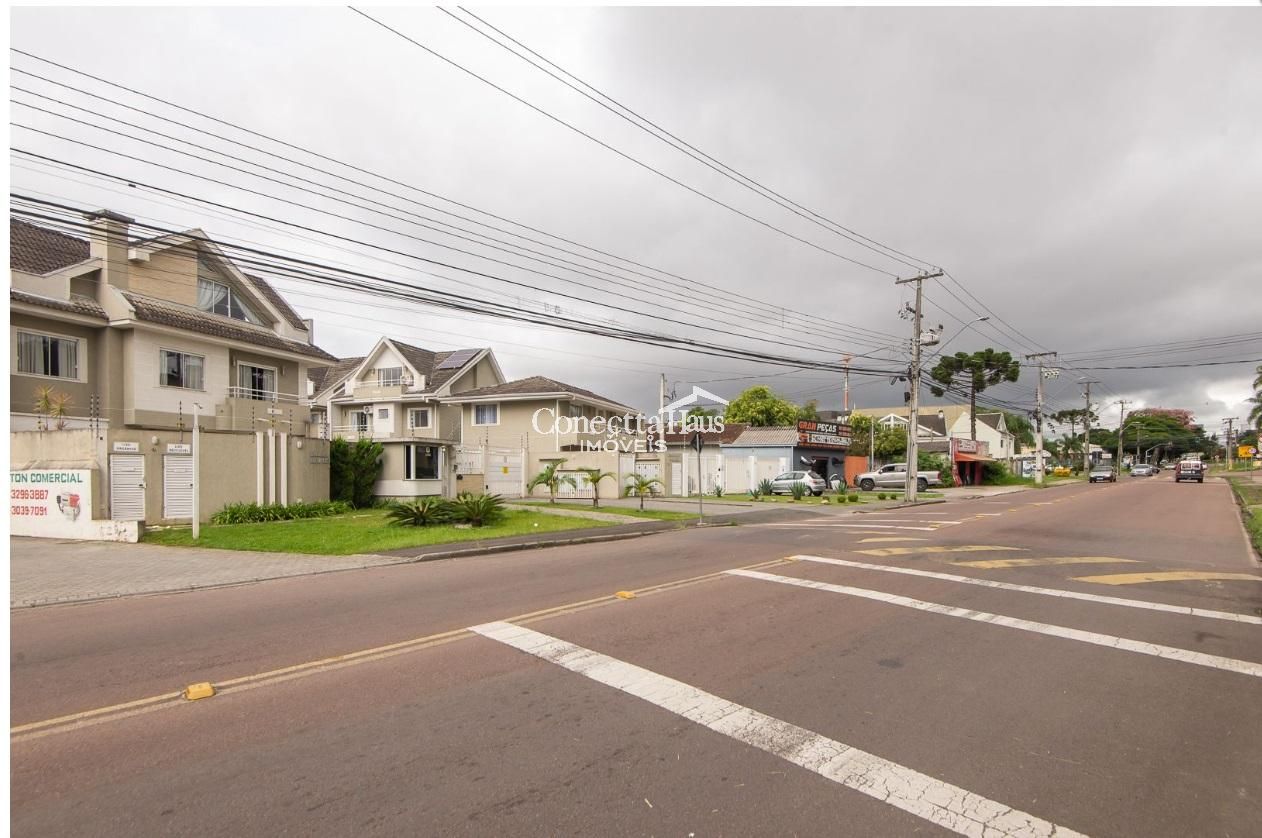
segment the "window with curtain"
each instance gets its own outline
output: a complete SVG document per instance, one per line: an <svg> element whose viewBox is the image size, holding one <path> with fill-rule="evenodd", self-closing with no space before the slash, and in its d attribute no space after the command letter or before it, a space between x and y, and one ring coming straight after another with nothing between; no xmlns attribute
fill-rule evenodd
<svg viewBox="0 0 1262 838"><path fill-rule="evenodd" d="M198 308L202 310L239 320L259 324L261 320L246 303L241 295L228 284L204 277L198 277Z"/></svg>
<svg viewBox="0 0 1262 838"><path fill-rule="evenodd" d="M440 464L440 449L437 445L405 445L405 479L414 480L433 480L439 478Z"/></svg>
<svg viewBox="0 0 1262 838"><path fill-rule="evenodd" d="M390 368L378 368L377 371L378 382L379 386L399 386L402 382L403 367L392 367Z"/></svg>
<svg viewBox="0 0 1262 838"><path fill-rule="evenodd" d="M21 373L60 378L79 379L78 365L79 341L75 339L18 331L17 336L17 371Z"/></svg>
<svg viewBox="0 0 1262 838"><path fill-rule="evenodd" d="M485 405L475 405L473 423L475 426L480 425L494 425L498 424L498 404L489 404Z"/></svg>
<svg viewBox="0 0 1262 838"><path fill-rule="evenodd" d="M161 384L165 386L199 390L204 389L204 360L203 356L167 350L160 350Z"/></svg>
<svg viewBox="0 0 1262 838"><path fill-rule="evenodd" d="M408 420L409 428L418 429L422 429L430 427L430 410L427 408L416 408L408 410Z"/></svg>

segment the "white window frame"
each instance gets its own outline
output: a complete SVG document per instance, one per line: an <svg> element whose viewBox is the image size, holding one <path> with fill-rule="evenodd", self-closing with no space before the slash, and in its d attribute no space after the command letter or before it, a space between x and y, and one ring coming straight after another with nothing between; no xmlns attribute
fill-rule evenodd
<svg viewBox="0 0 1262 838"><path fill-rule="evenodd" d="M476 404L472 405L471 425L475 427L485 427L498 426L500 423L500 403L485 403L483 404ZM495 408L495 421L491 422L478 422L478 408L490 408Z"/></svg>
<svg viewBox="0 0 1262 838"><path fill-rule="evenodd" d="M423 407L421 408L408 408L408 412L407 416L409 429L415 429L422 430L432 428L432 412L430 407ZM423 411L425 414L425 424L416 424L414 418L415 414Z"/></svg>
<svg viewBox="0 0 1262 838"><path fill-rule="evenodd" d="M396 367L381 367L375 368L377 384L382 387L403 386L405 369L402 365ZM381 374L388 371L392 372L398 370L398 380L391 383L386 383Z"/></svg>
<svg viewBox="0 0 1262 838"><path fill-rule="evenodd" d="M232 283L204 276L199 273L197 280L199 284L205 282L223 287L226 291L227 306L229 314L221 314L211 309L198 309L219 316L223 316L236 321L250 323L256 325L263 325L264 321L257 313L246 296L240 293L238 289L234 287ZM236 317L231 314L234 307L234 301L245 317Z"/></svg>
<svg viewBox="0 0 1262 838"><path fill-rule="evenodd" d="M445 457L443 445L424 443L408 443L403 446L405 458L405 472L404 481L436 481L443 479ZM415 451L420 448L432 448L436 450L435 477L416 477L416 470Z"/></svg>
<svg viewBox="0 0 1262 838"><path fill-rule="evenodd" d="M13 332L12 357L12 373L26 377L46 379L54 381L71 381L83 383L87 380L84 372L87 365L87 341L80 337L42 330L14 327ZM72 341L76 343L76 376L58 376L20 371L18 367L18 350L20 333L50 339Z"/></svg>
<svg viewBox="0 0 1262 838"><path fill-rule="evenodd" d="M205 387L207 370L206 356L184 350L159 346L159 386L170 389L185 390L196 392L207 392ZM167 353L190 357L195 357L201 359L202 379L202 387L191 387L180 385L166 384L166 368L165 357Z"/></svg>
<svg viewBox="0 0 1262 838"><path fill-rule="evenodd" d="M376 421L390 421L390 409L387 407L376 408Z"/></svg>

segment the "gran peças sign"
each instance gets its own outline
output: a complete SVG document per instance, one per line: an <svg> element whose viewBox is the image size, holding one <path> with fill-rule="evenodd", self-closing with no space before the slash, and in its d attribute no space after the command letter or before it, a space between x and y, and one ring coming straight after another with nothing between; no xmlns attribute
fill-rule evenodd
<svg viewBox="0 0 1262 838"><path fill-rule="evenodd" d="M851 444L851 430L849 425L811 420L802 420L797 423L798 439L798 446L842 450L849 448Z"/></svg>

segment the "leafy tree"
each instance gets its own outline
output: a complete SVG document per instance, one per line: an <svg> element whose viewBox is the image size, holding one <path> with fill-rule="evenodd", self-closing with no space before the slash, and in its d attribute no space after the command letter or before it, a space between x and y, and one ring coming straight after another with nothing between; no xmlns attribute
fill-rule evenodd
<svg viewBox="0 0 1262 838"><path fill-rule="evenodd" d="M686 412L686 417L714 417L718 413L714 410L699 406L695 406Z"/></svg>
<svg viewBox="0 0 1262 838"><path fill-rule="evenodd" d="M527 490L530 494L539 486L545 486L549 489L550 503L556 504L556 494L560 486L565 485L576 488L576 481L572 476L560 474L559 469L566 462L565 458L550 463L527 483Z"/></svg>
<svg viewBox="0 0 1262 838"><path fill-rule="evenodd" d="M899 428L878 428L875 434L874 449L875 456L885 458L901 457L906 453L907 441L907 435L905 429Z"/></svg>
<svg viewBox="0 0 1262 838"><path fill-rule="evenodd" d="M970 438L976 440L976 395L1004 381L1015 382L1020 378L1020 364L1008 353L988 348L970 354L962 352L942 357L930 373L931 378L936 384L929 385L932 393L941 398L952 385L962 385L968 388L970 409Z"/></svg>
<svg viewBox="0 0 1262 838"><path fill-rule="evenodd" d="M616 476L613 472L603 471L598 468L580 468L577 470L586 475L593 490L593 507L599 507L599 484L602 479L612 479L616 480Z"/></svg>
<svg viewBox="0 0 1262 838"><path fill-rule="evenodd" d="M801 406L798 411L797 420L818 420L819 416L818 411L818 403L816 399L811 399Z"/></svg>
<svg viewBox="0 0 1262 838"><path fill-rule="evenodd" d="M383 444L366 439L361 439L353 443L339 437L330 442L330 495L332 499L347 502L358 509L372 505L374 488L383 467Z"/></svg>
<svg viewBox="0 0 1262 838"><path fill-rule="evenodd" d="M1006 426L1023 448L1032 448L1035 441L1033 423L1024 415L1003 410Z"/></svg>
<svg viewBox="0 0 1262 838"><path fill-rule="evenodd" d="M1254 395L1247 401L1253 405L1248 416L1247 423L1253 427L1258 432L1262 433L1262 364L1256 368L1256 376L1252 383L1254 391Z"/></svg>
<svg viewBox="0 0 1262 838"><path fill-rule="evenodd" d="M725 412L726 422L743 423L754 426L780 426L794 424L797 420L800 408L793 403L779 397L767 386L759 385L748 389L731 401Z"/></svg>
<svg viewBox="0 0 1262 838"><path fill-rule="evenodd" d="M869 437L872 426L875 421L872 417L859 414L852 414L849 419L849 425L851 429L852 441L847 453L854 456L868 456L872 453L869 448Z"/></svg>

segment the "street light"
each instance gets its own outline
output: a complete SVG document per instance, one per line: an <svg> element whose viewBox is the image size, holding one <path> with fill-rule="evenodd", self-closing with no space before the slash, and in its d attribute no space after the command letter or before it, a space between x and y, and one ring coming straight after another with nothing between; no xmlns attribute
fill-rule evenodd
<svg viewBox="0 0 1262 838"><path fill-rule="evenodd" d="M925 359L925 363L931 360L941 353L949 343L958 337L975 324L983 322L987 322L990 318L989 316L983 316L970 321L962 326L961 329L941 344L935 352Z"/></svg>

